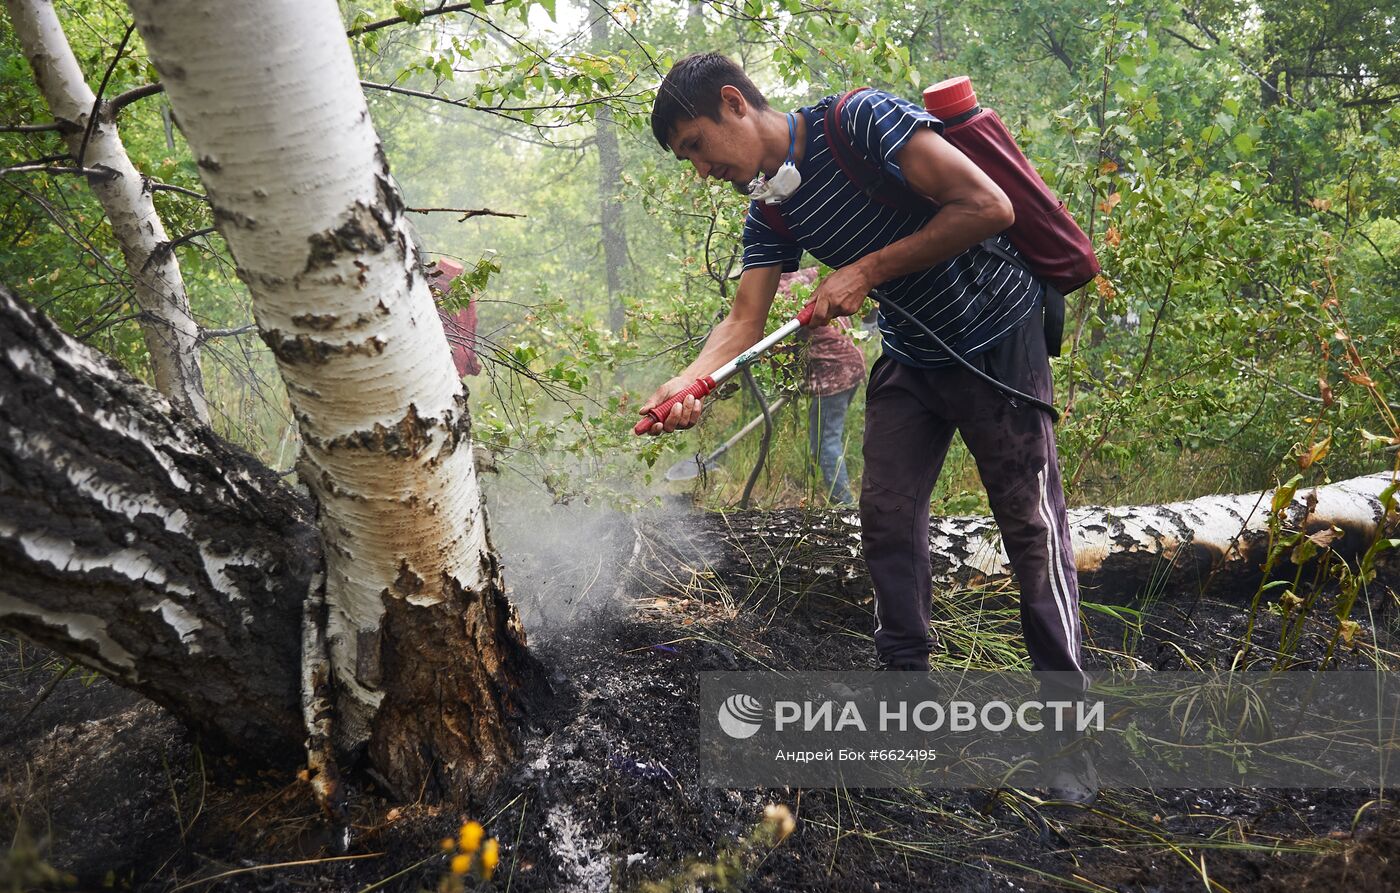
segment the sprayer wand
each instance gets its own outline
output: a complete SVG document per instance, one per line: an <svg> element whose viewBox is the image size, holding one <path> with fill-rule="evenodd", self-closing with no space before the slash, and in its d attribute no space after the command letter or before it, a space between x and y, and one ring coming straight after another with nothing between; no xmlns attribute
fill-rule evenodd
<svg viewBox="0 0 1400 893"><path fill-rule="evenodd" d="M649 410L634 428L634 435L646 434L654 424L663 423L672 408L690 396L700 399L709 394L738 372L755 361L779 342L785 339L810 322L815 306L814 301L804 306L798 315L743 352L711 374L698 379L689 387Z"/></svg>
<svg viewBox="0 0 1400 893"><path fill-rule="evenodd" d="M681 402L689 395L699 399L714 391L718 386L811 320L816 305L813 301L805 305L796 317L710 375L702 377L689 387L650 410L634 429L634 434L641 435L649 431L652 425L663 421L673 406ZM893 310L917 327L941 349L965 369L1014 401L1022 401L1049 414L1054 422L1058 423L1060 416L1054 406L1036 397L1019 391L991 377L951 349L924 323L912 314L889 299L872 292L870 296L886 312Z"/></svg>

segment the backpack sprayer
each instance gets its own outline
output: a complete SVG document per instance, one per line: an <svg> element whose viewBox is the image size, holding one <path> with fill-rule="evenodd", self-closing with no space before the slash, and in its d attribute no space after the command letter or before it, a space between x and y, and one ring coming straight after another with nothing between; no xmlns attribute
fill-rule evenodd
<svg viewBox="0 0 1400 893"><path fill-rule="evenodd" d="M982 244L986 250L1034 275L1044 287L1047 347L1051 356L1058 356L1064 321L1064 296L1087 283L1101 271L1090 241L1027 159L995 112L979 106L969 78L962 76L943 81L923 91L925 109L944 122L943 137L970 158L1006 193L1016 213L1016 221L1006 234L1021 256L1010 255L990 240ZM828 106L825 122L829 145L845 176L874 201L896 209L927 212L934 208L929 201L890 179L853 146L839 119L843 105L863 88L847 92ZM797 316L727 364L647 412L633 430L639 436L664 419L673 407L689 396L701 398L811 320L815 304L809 303ZM884 312L894 311L916 327L961 366L1015 401L1023 401L1048 413L1058 422L1059 414L1052 405L1000 383L950 349L926 324L887 298L872 291L871 296ZM772 230L794 241L778 205L759 200L756 205Z"/></svg>

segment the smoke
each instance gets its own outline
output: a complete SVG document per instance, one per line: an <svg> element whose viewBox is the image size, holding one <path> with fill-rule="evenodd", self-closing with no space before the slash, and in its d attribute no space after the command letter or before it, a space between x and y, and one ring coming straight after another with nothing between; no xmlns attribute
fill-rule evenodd
<svg viewBox="0 0 1400 893"><path fill-rule="evenodd" d="M529 482L512 483L490 474L484 481L492 541L501 559L507 593L519 612L530 642L539 644L568 633L601 628L631 609L637 600L659 592L676 568L706 568L711 550L690 501L669 497L662 507L630 514L599 505L557 504L547 492ZM660 565L668 572L658 574Z"/></svg>
<svg viewBox="0 0 1400 893"><path fill-rule="evenodd" d="M494 476L484 482L492 540L501 559L507 593L519 612L531 642L543 641L570 629L597 624L627 608L628 598L619 583L636 543L632 519L618 511L597 505L555 503L546 491L527 482L508 483Z"/></svg>

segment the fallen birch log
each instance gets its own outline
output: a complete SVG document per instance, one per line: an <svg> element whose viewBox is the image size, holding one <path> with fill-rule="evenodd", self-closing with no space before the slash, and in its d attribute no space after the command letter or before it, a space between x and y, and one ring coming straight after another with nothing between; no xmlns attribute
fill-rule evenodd
<svg viewBox="0 0 1400 893"><path fill-rule="evenodd" d="M1276 490L1246 494L1209 496L1161 505L1072 508L1068 515L1083 599L1105 603L1131 603L1149 590L1187 598L1208 593L1217 597L1251 597L1259 582L1269 546L1269 518ZM862 602L870 596L870 584L861 554L858 512L784 510L706 515L702 520L651 519L639 527L640 547L632 570L633 588L647 592L711 579L736 580L747 589L747 597L776 595L784 601L818 595ZM1380 535L1394 535L1395 514L1386 519L1380 500L1392 477L1388 471L1298 491L1279 511L1281 530L1315 534L1339 557L1353 564ZM994 584L1012 576L995 522L987 516L934 518L929 527L935 588ZM1285 556L1279 568L1292 569Z"/></svg>

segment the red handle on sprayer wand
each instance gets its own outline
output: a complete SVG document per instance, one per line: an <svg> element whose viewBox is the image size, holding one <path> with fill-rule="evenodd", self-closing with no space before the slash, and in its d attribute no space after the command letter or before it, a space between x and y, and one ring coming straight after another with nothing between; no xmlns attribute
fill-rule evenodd
<svg viewBox="0 0 1400 893"><path fill-rule="evenodd" d="M692 385L649 410L633 429L636 436L648 433L654 424L663 423L672 408L691 396L700 399L717 389L722 383L761 356L779 342L810 322L815 309L815 301L805 305L797 316L711 374L697 379Z"/></svg>

